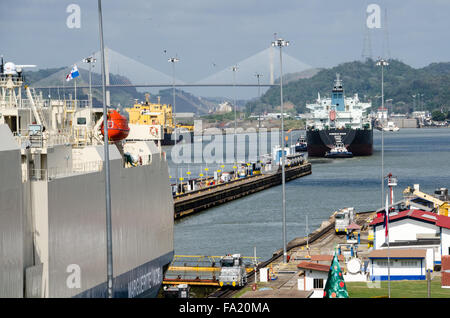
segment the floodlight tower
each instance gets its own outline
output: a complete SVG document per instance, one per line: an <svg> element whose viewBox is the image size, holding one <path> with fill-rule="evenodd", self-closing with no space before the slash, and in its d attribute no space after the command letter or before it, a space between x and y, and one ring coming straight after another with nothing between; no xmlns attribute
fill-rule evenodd
<svg viewBox="0 0 450 318"><path fill-rule="evenodd" d="M383 207L384 195L384 136L383 132L384 124L384 115L381 120L382 121L381 126L381 137L382 145L381 166L381 177L382 181L381 186L381 195L382 199L381 204ZM389 65L389 63L385 60L381 58L377 61L376 65L381 67L381 91L382 107L383 112L384 110L384 67Z"/></svg>
<svg viewBox="0 0 450 318"><path fill-rule="evenodd" d="M91 77L92 68L95 64L96 60L93 55L83 59L83 62L88 64L89 66L89 104L91 108L93 107L92 102L92 75Z"/></svg>

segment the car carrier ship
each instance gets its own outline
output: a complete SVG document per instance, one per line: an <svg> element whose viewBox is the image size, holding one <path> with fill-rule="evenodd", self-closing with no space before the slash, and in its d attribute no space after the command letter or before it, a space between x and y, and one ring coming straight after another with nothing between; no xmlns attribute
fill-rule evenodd
<svg viewBox="0 0 450 318"><path fill-rule="evenodd" d="M363 156L372 155L373 149L373 127L367 115L367 110L371 107L371 103L360 102L358 95L357 93L352 97L345 97L342 82L339 74L336 74L336 80L331 94L331 98L321 98L319 93L315 104L307 104L306 107L311 110L311 117L307 122L307 148L308 156L315 157L324 157L326 153L338 146L344 147L355 156Z"/></svg>
<svg viewBox="0 0 450 318"><path fill-rule="evenodd" d="M0 297L59 297L107 297L107 268L105 198L104 150L102 134L103 114L100 109L95 109L86 101L45 99L32 88L24 85L23 66L10 63L3 64L2 59L0 72ZM110 110L108 116L111 189L112 245L114 276L113 297L155 297L161 287L164 272L172 260L174 252L173 242L174 206L169 184L168 165L165 153L151 141L125 141L129 131L126 119L114 110Z"/></svg>

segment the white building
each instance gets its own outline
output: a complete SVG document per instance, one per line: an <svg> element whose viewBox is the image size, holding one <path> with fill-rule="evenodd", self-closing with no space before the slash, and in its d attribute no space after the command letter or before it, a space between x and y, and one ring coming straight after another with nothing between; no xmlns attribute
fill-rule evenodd
<svg viewBox="0 0 450 318"><path fill-rule="evenodd" d="M300 277L298 280L298 290L307 291L313 290L311 298L323 298L323 292L327 279L330 265L326 265L303 261L296 266L303 271L300 275Z"/></svg>
<svg viewBox="0 0 450 318"><path fill-rule="evenodd" d="M368 255L369 261L368 269L371 281L378 280L388 280L388 276L391 281L400 280L425 280L426 276L426 267L425 262L427 251L424 249L401 249L397 248L393 249L382 249L374 250ZM390 266L388 266L388 257Z"/></svg>
<svg viewBox="0 0 450 318"><path fill-rule="evenodd" d="M434 265L441 265L441 255L450 255L450 217L439 215L435 213L421 210L406 210L399 212L391 212L389 218L389 223L388 227L389 233L389 245L391 249L407 248L422 249L426 250L426 269L433 269ZM384 223L384 217L377 217L369 224L373 227L374 235L374 249L383 249L387 247Z"/></svg>
<svg viewBox="0 0 450 318"><path fill-rule="evenodd" d="M219 105L216 111L218 113L227 113L233 111L233 106L230 102L226 101L220 104Z"/></svg>

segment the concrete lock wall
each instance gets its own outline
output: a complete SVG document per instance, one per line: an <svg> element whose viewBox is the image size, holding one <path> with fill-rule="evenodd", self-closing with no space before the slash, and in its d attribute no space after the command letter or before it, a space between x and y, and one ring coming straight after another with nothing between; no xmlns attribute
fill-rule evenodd
<svg viewBox="0 0 450 318"><path fill-rule="evenodd" d="M402 128L417 128L417 119L413 118L414 119L402 118L392 118L392 120L397 127Z"/></svg>

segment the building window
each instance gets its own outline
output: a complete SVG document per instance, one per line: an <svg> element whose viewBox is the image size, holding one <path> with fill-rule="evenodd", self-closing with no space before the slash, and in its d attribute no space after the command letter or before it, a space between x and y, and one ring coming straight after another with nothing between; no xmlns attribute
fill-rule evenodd
<svg viewBox="0 0 450 318"><path fill-rule="evenodd" d="M321 289L323 288L323 279L319 279L315 278L314 280L313 278L313 288L316 289L316 288Z"/></svg>
<svg viewBox="0 0 450 318"><path fill-rule="evenodd" d="M381 261L377 261L377 265L381 267L386 267L388 266L388 262L387 260L383 261L385 260ZM394 264L393 260L390 260L390 266L393 266Z"/></svg>
<svg viewBox="0 0 450 318"><path fill-rule="evenodd" d="M401 262L401 266L408 267L413 267L417 266L417 261L413 260L402 260Z"/></svg>

